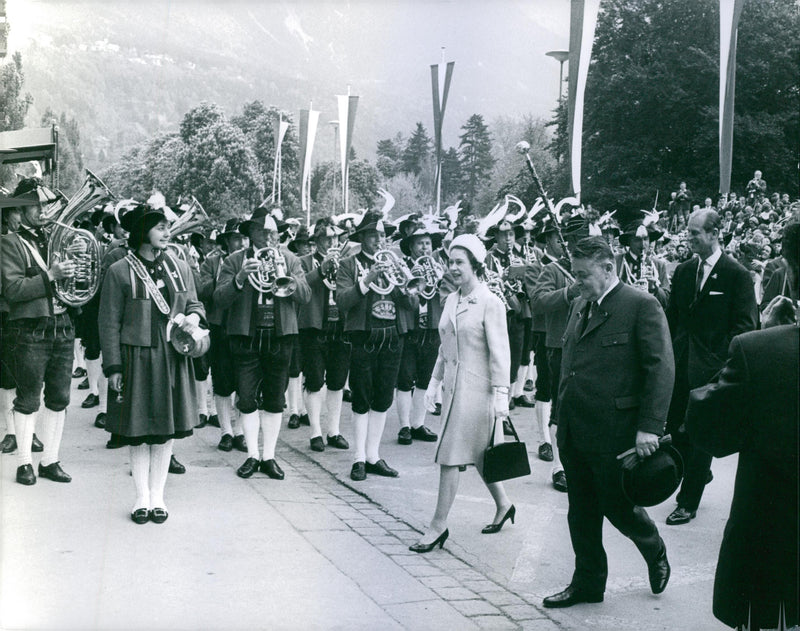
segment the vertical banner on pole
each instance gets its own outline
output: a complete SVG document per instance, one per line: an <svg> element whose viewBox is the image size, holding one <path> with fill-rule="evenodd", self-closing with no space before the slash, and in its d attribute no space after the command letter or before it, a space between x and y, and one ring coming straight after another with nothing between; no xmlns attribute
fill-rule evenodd
<svg viewBox="0 0 800 631"><path fill-rule="evenodd" d="M311 161L313 149L319 119L320 111L313 111L313 104L310 104L309 110L300 110L299 128L300 150L300 159L301 175L300 179L301 199L301 206L306 215L306 225L310 227L310 187Z"/></svg>
<svg viewBox="0 0 800 631"><path fill-rule="evenodd" d="M575 197L580 201L583 116L585 89L598 14L600 0L571 0L570 44L569 53L568 119L572 186Z"/></svg>
<svg viewBox="0 0 800 631"><path fill-rule="evenodd" d="M441 205L441 175L442 153L442 129L448 94L454 67L454 62L447 62L444 79L442 82L440 75L444 61L442 59L442 64L430 65L431 72L433 107L435 154L435 168L434 191L437 215Z"/></svg>
<svg viewBox="0 0 800 631"><path fill-rule="evenodd" d="M352 96L348 95L337 95L339 119L339 131L342 184L342 196L344 212L349 212L349 156L352 143L352 137L354 124L358 101L359 96Z"/></svg>
<svg viewBox="0 0 800 631"><path fill-rule="evenodd" d="M273 203L280 203L280 197L282 157L282 143L289 128L289 122L283 120L280 114L277 123L274 127L274 140L275 152L272 187L272 193L268 199Z"/></svg>
<svg viewBox="0 0 800 631"><path fill-rule="evenodd" d="M743 6L744 0L720 0L720 75L719 98L719 169L720 173L719 188L720 193L726 195L730 192L734 115L736 60L737 39L738 25Z"/></svg>

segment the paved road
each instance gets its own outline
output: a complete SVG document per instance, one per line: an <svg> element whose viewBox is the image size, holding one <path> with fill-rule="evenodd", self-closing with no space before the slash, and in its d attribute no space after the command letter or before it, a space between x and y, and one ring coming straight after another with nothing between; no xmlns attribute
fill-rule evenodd
<svg viewBox="0 0 800 631"><path fill-rule="evenodd" d="M480 535L480 528L491 520L494 506L473 469L465 472L450 521L451 536L444 549L424 556L407 552L432 514L438 484L433 444L397 445L395 413L390 413L381 454L402 474L394 480L371 476L361 484L349 481L351 453L328 449L322 455L309 451L307 428L283 430L277 456L287 476L281 483L258 474L245 482L233 473L245 455L216 451L219 429L208 427L177 443L176 454L189 470L182 476L171 475L167 486L168 522L135 526L127 517L133 497L127 450L105 450L106 434L91 425L96 411L71 407L60 458L74 480L67 486L40 479L33 488L13 483L17 458L5 454L0 460L0 629L232 629L593 629L723 629L710 613L713 573L735 473L735 458L714 462L715 481L709 486L697 519L682 528L660 526L674 570L668 590L658 598L649 593L644 563L631 543L608 526L605 537L611 570L605 603L557 611L541 609L541 598L567 585L573 561L566 525L567 500L548 486L549 465L532 457L533 475L507 484L517 508L517 522L494 536ZM515 422L533 453L536 447L531 430L532 411L514 411ZM671 500L650 511L660 525L674 505ZM73 401L80 402L85 393L73 390ZM341 425L349 436L349 412ZM431 417L428 424L438 430L438 419Z"/></svg>

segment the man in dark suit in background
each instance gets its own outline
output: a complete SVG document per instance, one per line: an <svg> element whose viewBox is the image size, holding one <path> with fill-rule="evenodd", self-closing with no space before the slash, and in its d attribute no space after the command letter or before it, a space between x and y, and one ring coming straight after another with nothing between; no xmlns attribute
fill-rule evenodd
<svg viewBox="0 0 800 631"><path fill-rule="evenodd" d="M669 303L666 312L672 337L676 368L675 388L670 406L667 427L683 457L685 468L685 477L677 497L678 506L666 519L668 525L685 524L695 517L705 486L710 478L711 455L694 445L682 427L690 389L705 385L722 368L730 342L734 336L757 328L757 311L753 283L747 269L721 251L719 240L720 216L713 210L699 210L690 215L688 227L689 245L697 257L679 265L674 272Z"/></svg>
<svg viewBox="0 0 800 631"><path fill-rule="evenodd" d="M607 517L618 530L633 541L647 562L651 590L658 595L666 588L670 573L665 546L654 523L643 509L632 504L622 492L620 461L616 456L634 445L638 456L647 457L657 450L659 436L663 430L674 381L674 366L667 322L662 308L653 296L621 283L617 276L613 252L603 237L589 237L579 241L572 253L573 271L580 296L573 301L566 331L562 358L558 414L558 444L567 479L569 504L568 521L572 543L576 558L572 581L564 591L544 599L544 607L568 607L580 602L602 602L608 573L607 561L602 542L603 517Z"/></svg>

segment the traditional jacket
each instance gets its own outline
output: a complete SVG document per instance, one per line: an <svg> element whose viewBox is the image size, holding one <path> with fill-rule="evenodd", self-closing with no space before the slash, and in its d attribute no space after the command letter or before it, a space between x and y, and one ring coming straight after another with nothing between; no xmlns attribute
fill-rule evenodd
<svg viewBox="0 0 800 631"><path fill-rule="evenodd" d="M46 239L36 237L25 226L21 226L19 232L3 235L0 239L3 296L9 303L9 320L28 318L50 317L54 315L54 284L50 280L47 273L48 257ZM32 253L32 249L37 252L38 257Z"/></svg>

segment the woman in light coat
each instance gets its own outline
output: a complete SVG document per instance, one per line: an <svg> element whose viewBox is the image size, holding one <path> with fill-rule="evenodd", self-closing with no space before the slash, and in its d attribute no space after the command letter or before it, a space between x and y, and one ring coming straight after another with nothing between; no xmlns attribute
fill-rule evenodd
<svg viewBox="0 0 800 631"><path fill-rule="evenodd" d="M442 412L443 426L435 460L440 466L440 482L436 509L430 525L418 542L409 548L416 552L429 552L437 545L442 546L449 535L447 518L457 492L460 470L471 464L483 475L483 455L490 444L497 419L508 417L508 400L510 355L504 305L480 280L487 250L475 235L461 235L452 241L449 251L449 270L457 289L447 297L439 327L441 344L429 391L433 395L441 382L443 401ZM498 532L508 518L514 521L515 509L506 494L502 483L486 484L497 506L494 521L481 531L487 534ZM503 441L503 430L494 431L495 444Z"/></svg>

